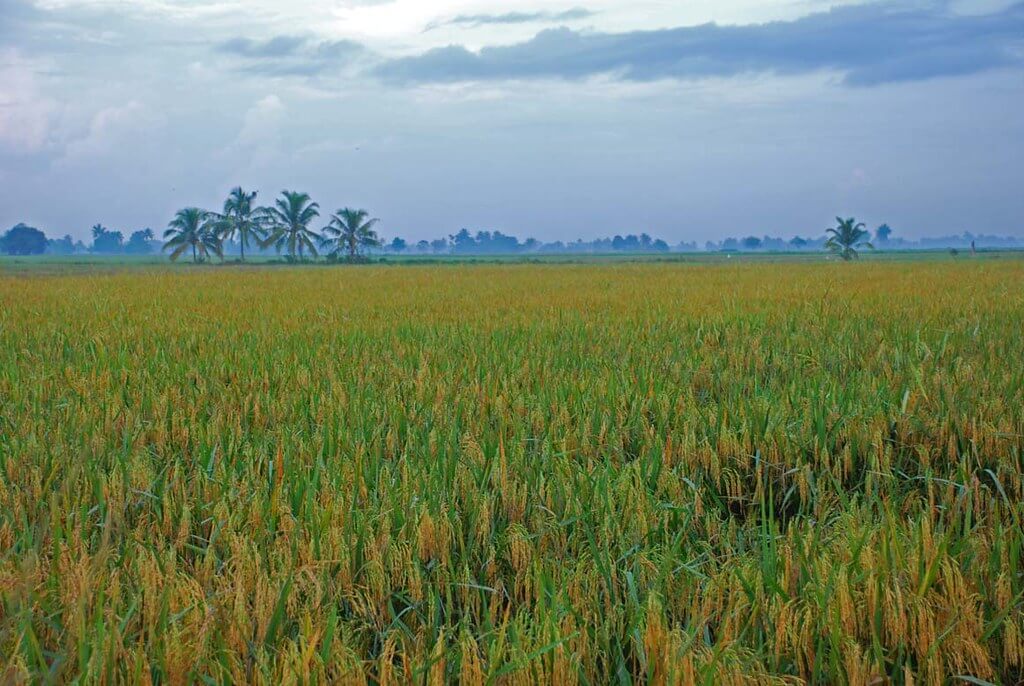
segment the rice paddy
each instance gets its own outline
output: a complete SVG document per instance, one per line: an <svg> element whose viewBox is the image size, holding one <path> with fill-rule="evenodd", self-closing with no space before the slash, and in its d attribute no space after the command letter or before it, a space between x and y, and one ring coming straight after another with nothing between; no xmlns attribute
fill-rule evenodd
<svg viewBox="0 0 1024 686"><path fill-rule="evenodd" d="M1024 262L1009 259L841 264L430 265L417 267L182 269L0 275L0 682L354 684L749 684L1013 684L1024 678Z"/></svg>

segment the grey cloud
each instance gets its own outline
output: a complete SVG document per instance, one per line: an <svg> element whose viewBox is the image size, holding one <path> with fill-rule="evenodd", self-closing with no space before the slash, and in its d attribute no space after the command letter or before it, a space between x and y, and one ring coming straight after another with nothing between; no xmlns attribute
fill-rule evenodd
<svg viewBox="0 0 1024 686"><path fill-rule="evenodd" d="M434 23L428 26L426 30L431 30L445 26L468 26L473 27L485 25L507 25L546 22L564 22L581 20L595 16L596 12L580 7L558 12L541 11L537 12L511 12L503 14L484 14L460 15L448 20Z"/></svg>
<svg viewBox="0 0 1024 686"><path fill-rule="evenodd" d="M311 76L345 65L366 52L364 46L352 41L315 41L307 37L282 35L259 41L240 37L223 42L216 47L219 52L229 54L242 60L238 70L251 74L271 76Z"/></svg>
<svg viewBox="0 0 1024 686"><path fill-rule="evenodd" d="M31 7L18 0L0 0L0 16L4 20L0 22L0 38L8 39L8 37L16 35L17 30L21 29L26 18L30 13Z"/></svg>
<svg viewBox="0 0 1024 686"><path fill-rule="evenodd" d="M48 39L52 41L53 27L45 13L30 2L22 0L0 0L0 48L17 46L21 47L34 45Z"/></svg>
<svg viewBox="0 0 1024 686"><path fill-rule="evenodd" d="M307 43L307 38L296 36L277 36L263 41L258 41L246 38L236 38L226 41L218 46L220 51L250 58L269 58L293 55L298 49Z"/></svg>
<svg viewBox="0 0 1024 686"><path fill-rule="evenodd" d="M459 45L440 48L415 56L392 60L376 66L376 74L386 80L400 82L443 82L535 78L579 79L598 74L615 74L626 80L646 81L664 78L688 79L765 72L791 74L825 70L840 70L847 84L860 86L977 73L998 67L1021 64L1024 39L1024 3L1017 3L999 12L978 16L957 16L937 7L892 9L880 4L841 7L795 20L740 26L707 25L619 34L578 32L565 28L543 31L530 41L511 46L487 47L476 54Z"/></svg>

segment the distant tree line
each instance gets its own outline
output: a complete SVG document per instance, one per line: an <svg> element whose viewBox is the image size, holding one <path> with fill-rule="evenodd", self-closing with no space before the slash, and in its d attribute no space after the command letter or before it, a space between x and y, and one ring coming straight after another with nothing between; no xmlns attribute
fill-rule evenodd
<svg viewBox="0 0 1024 686"><path fill-rule="evenodd" d="M1024 242L1019 237L966 233L935 237L927 237L916 240L894 237L892 227L882 223L875 231L869 242L878 250L935 250L957 248L1011 249L1024 247ZM716 241L707 241L702 249L707 252L818 252L829 249L830 229L816 237L796 236L790 239L770 236L749 235L742 237L731 237ZM698 245L694 242L676 245L672 250L680 252L698 252ZM865 241L869 239L869 232L862 226Z"/></svg>
<svg viewBox="0 0 1024 686"><path fill-rule="evenodd" d="M498 231L478 231L473 233L466 229L447 237L410 243L398 237L384 245L380 252L398 254L441 255L447 254L472 255L537 253L550 254L637 253L641 254L715 252L725 253L768 252L833 252L842 257L850 258L860 249L915 250L958 248L1024 248L1024 241L1013 237L1004 237L966 232L960 235L937 238L925 238L915 241L892 237L893 230L886 224L879 226L873 237L861 222L837 217L837 224L816 237L795 236L789 239L765 235L726 238L719 241L707 241L702 248L696 241L684 242L673 245L644 233L591 240L541 242L529 237L525 241Z"/></svg>
<svg viewBox="0 0 1024 686"><path fill-rule="evenodd" d="M0 253L21 256L49 254L54 255L96 254L101 255L144 255L158 252L162 243L156 239L152 229L143 229L132 232L126 241L123 232L110 230L98 224L91 229L92 242L88 245L67 235L61 238L48 238L43 231L20 222L0 237Z"/></svg>
<svg viewBox="0 0 1024 686"><path fill-rule="evenodd" d="M637 253L670 253L670 246L664 240L654 239L646 233L585 241L580 240L566 243L560 241L544 243L532 238L521 240L515 236L496 231L479 230L474 233L464 228L457 233L431 241L422 240L410 247L402 238L395 239L386 246L386 252L401 253L471 255L490 255L532 253L610 253L614 252Z"/></svg>
<svg viewBox="0 0 1024 686"><path fill-rule="evenodd" d="M682 242L673 246L644 232L591 240L541 242L533 238L522 239L500 231L460 229L457 233L431 240L410 242L400 236L384 241L375 230L379 221L362 209L344 208L322 217L320 206L305 193L284 190L269 207L256 204L257 192L234 188L218 212L192 207L181 209L169 224L161 242L149 228L125 234L97 224L91 228L91 242L87 245L67 235L53 240L34 227L18 224L0 237L0 252L12 255L54 254L145 255L164 251L174 260L186 257L196 262L236 257L243 262L250 253L283 255L288 261L305 261L323 256L329 261L365 261L369 255L479 255L624 253L645 254L700 252L697 242ZM884 223L872 233L862 223L837 217L837 224L816 237L740 236L705 242L703 252L735 253L829 251L843 259L854 259L862 249L897 250L1003 248L1024 248L1022 239L965 232L960 235L909 240L893 236L893 230Z"/></svg>

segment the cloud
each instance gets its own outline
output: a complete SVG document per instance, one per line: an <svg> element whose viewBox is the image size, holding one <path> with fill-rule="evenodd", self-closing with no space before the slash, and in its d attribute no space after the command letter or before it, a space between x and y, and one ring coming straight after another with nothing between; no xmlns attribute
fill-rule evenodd
<svg viewBox="0 0 1024 686"><path fill-rule="evenodd" d="M42 67L37 62L27 59L14 49L2 49L0 53L0 150L7 150L18 153L33 153L43 148L49 142L52 121L56 114L57 104L41 92L36 74Z"/></svg>
<svg viewBox="0 0 1024 686"><path fill-rule="evenodd" d="M257 145L268 140L276 140L286 111L284 104L276 94L272 94L263 98L256 103L246 112L243 123L236 142L241 147Z"/></svg>
<svg viewBox="0 0 1024 686"><path fill-rule="evenodd" d="M0 0L0 15L3 19L0 23L0 36L5 42L15 39L20 32L37 17L38 11L31 5L21 0Z"/></svg>
<svg viewBox="0 0 1024 686"><path fill-rule="evenodd" d="M474 27L486 25L508 25L547 22L551 23L577 21L595 16L596 12L580 7L558 12L543 11L535 12L512 12L501 14L483 14L459 15L448 20L431 24L425 29L428 31L445 26L463 26Z"/></svg>
<svg viewBox="0 0 1024 686"><path fill-rule="evenodd" d="M65 166L81 162L88 162L105 156L123 147L148 138L151 139L156 131L162 127L165 122L163 117L138 101L133 100L123 105L117 105L104 108L95 113L91 119L88 130L84 136L67 144L62 157L56 161L58 165Z"/></svg>
<svg viewBox="0 0 1024 686"><path fill-rule="evenodd" d="M378 65L374 72L385 80L404 83L437 83L488 80L546 78L579 79L601 74L614 74L625 80L692 79L765 72L791 75L831 69L842 73L847 84L861 86L975 73L1023 63L1024 3L1017 3L1000 11L982 15L955 15L941 8L895 8L880 4L847 6L793 20L741 26L706 25L625 33L585 33L563 28L545 30L529 41L511 46L487 47L475 53L461 46L438 48L416 56L394 59Z"/></svg>
<svg viewBox="0 0 1024 686"><path fill-rule="evenodd" d="M237 17L238 13L246 7L236 0L226 2L196 2L192 0L133 0L129 2L122 0L34 0L33 4L41 9L51 12L74 11L99 12L144 17L151 20L155 18L179 21L206 20L216 17Z"/></svg>
<svg viewBox="0 0 1024 686"><path fill-rule="evenodd" d="M222 52L228 53L248 58L268 58L283 57L293 55L300 48L306 44L308 39L303 37L281 35L262 41L239 37L231 39L220 44L217 48Z"/></svg>
<svg viewBox="0 0 1024 686"><path fill-rule="evenodd" d="M281 156L281 131L287 115L287 108L277 94L269 94L252 105L246 112L237 136L233 141L216 154L217 159L243 161L243 165L248 168L266 168Z"/></svg>
<svg viewBox="0 0 1024 686"><path fill-rule="evenodd" d="M311 76L348 64L366 52L361 44L348 40L328 41L316 41L308 37L281 35L262 40L239 37L223 42L216 46L217 51L238 58L243 62L238 69L247 73L268 76Z"/></svg>

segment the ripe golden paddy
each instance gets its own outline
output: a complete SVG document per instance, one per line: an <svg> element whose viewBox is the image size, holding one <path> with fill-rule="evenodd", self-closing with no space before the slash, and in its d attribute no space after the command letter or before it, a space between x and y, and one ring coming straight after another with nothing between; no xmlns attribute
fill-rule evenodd
<svg viewBox="0 0 1024 686"><path fill-rule="evenodd" d="M413 267L134 270L100 274L0 275L0 681L110 683L744 684L1014 683L1024 672L1024 485L1024 262L1009 260L842 264L417 266Z"/></svg>

